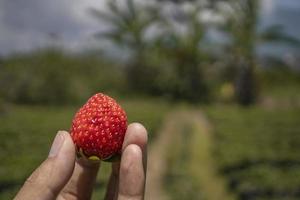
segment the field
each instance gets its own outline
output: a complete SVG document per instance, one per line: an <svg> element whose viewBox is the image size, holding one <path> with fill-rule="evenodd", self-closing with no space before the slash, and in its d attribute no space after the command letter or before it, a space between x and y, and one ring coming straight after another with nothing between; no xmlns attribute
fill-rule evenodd
<svg viewBox="0 0 300 200"><path fill-rule="evenodd" d="M0 143L0 157L1 161L0 172L0 199L11 199L24 181L37 166L46 158L52 141L57 131L61 129L68 130L70 126L71 120L78 106L67 107L33 106L19 106L11 105L6 108L6 112L2 113L0 117L0 134L1 138ZM169 108L169 105L159 100L145 100L140 100L122 101L121 103L127 112L129 117L129 122L138 121L143 123L149 131L150 140L154 137L156 130L160 125L162 118ZM109 174L109 167L107 163L102 166L97 184L97 188L95 196L103 195L105 181Z"/></svg>
<svg viewBox="0 0 300 200"><path fill-rule="evenodd" d="M176 126L172 132L173 136L168 149L167 163L168 167L165 176L166 190L171 199L192 199L215 200L221 199L262 200L270 200L281 199L290 200L299 199L300 195L299 189L300 183L299 177L300 173L300 120L300 108L286 108L268 109L258 106L243 108L235 106L215 105L200 108L186 109L183 114L173 115L173 120L177 120Z"/></svg>
<svg viewBox="0 0 300 200"><path fill-rule="evenodd" d="M211 128L208 133L204 133L192 116L198 116L189 108L184 108L183 114L171 115L177 123L167 149L167 171L164 177L167 194L174 199L188 198L193 199L215 199L217 193L229 192L235 194L236 199L286 199L290 200L299 198L300 174L300 125L299 121L300 113L300 108L265 109L258 106L249 108L242 108L235 106L219 106L205 106L201 111L207 115ZM68 130L72 116L76 110L76 106L68 107L16 106L11 105L1 116L1 147L0 156L3 163L0 168L0 184L1 192L0 199L11 199L15 193L32 170L46 157L51 141L57 130L62 129ZM170 109L170 105L159 100L143 100L122 101L122 103L129 114L129 121L142 121L149 130L151 141L156 139L155 134L162 125L164 116ZM97 183L94 198L103 195L105 182L109 173L109 165L103 164Z"/></svg>
<svg viewBox="0 0 300 200"><path fill-rule="evenodd" d="M300 108L296 106L266 106L258 105L246 108L233 105L216 104L204 106L181 104L172 104L160 99L150 98L121 99L121 103L129 115L129 122L138 121L143 123L150 132L150 149L157 148L157 141L161 140L161 134L169 134L161 151L165 153L159 153L154 156L149 152L150 159L155 161L163 160L165 170L160 178L163 192L171 199L191 199L216 200L221 198L225 200L235 199L248 200L273 200L277 199L292 200L300 198L300 182L299 178L300 174ZM79 106L36 106L7 104L0 116L0 137L0 158L3 163L0 167L0 199L11 199L28 176L46 157L53 138L58 129L68 130L73 115ZM102 164L98 178L93 199L103 196L110 168L109 164ZM152 199L149 195L147 199Z"/></svg>
<svg viewBox="0 0 300 200"><path fill-rule="evenodd" d="M287 108L289 109L278 108L270 110L259 107L254 107L246 109L231 106L225 107L216 106L218 107L211 107L206 109L210 120L214 125L214 154L218 163L219 171L227 178L228 186L241 199L299 199L300 195L299 189L300 185L299 175L300 175L300 110L299 108Z"/></svg>

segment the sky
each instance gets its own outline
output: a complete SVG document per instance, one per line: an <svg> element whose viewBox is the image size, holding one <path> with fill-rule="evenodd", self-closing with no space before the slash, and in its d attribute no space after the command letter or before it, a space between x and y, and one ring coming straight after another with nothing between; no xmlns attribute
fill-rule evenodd
<svg viewBox="0 0 300 200"><path fill-rule="evenodd" d="M47 0L0 0L0 54L8 54L12 52L27 51L36 48L40 48L48 45L54 41L62 46L65 46L72 49L81 48L94 43L92 35L96 32L103 30L101 24L87 12L88 8L102 8L104 1L100 0Z"/></svg>
<svg viewBox="0 0 300 200"><path fill-rule="evenodd" d="M284 31L286 33L289 35L299 39L300 41L300 25L299 21L300 17L300 0L262 0L262 6L260 23L262 27L265 27L273 24L277 24L283 25ZM291 46L278 45L274 44L263 45L260 52L267 53L277 55L281 55L286 58L291 57L293 53L295 54L299 53L299 49L295 48L296 47L291 48Z"/></svg>
<svg viewBox="0 0 300 200"><path fill-rule="evenodd" d="M28 51L37 48L41 48L53 43L59 46L62 46L72 50L78 50L90 47L106 46L105 42L102 44L93 37L94 34L105 29L105 25L102 24L87 12L88 8L94 8L103 9L105 0L29 0L0 0L0 55L7 55L11 53ZM300 36L300 28L298 20L300 17L300 0L262 0L263 9L262 10L261 25L266 26L272 24L284 24L285 28L288 33L297 37Z"/></svg>

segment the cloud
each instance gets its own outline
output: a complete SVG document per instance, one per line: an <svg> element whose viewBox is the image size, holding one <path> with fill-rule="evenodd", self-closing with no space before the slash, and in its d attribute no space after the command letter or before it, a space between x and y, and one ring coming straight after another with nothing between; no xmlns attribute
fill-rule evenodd
<svg viewBox="0 0 300 200"><path fill-rule="evenodd" d="M263 0L261 1L262 11L263 15L272 15L272 14L274 10L274 0Z"/></svg>
<svg viewBox="0 0 300 200"><path fill-rule="evenodd" d="M26 51L38 47L42 47L50 44L55 39L60 41L62 45L71 48L78 48L85 45L92 40L91 38L94 33L105 28L86 11L89 7L102 8L105 1L93 0L85 0L81 1L67 0L25 0L0 0L0 54L7 54L14 51Z"/></svg>
<svg viewBox="0 0 300 200"><path fill-rule="evenodd" d="M103 9L106 0L0 0L0 55L6 55L12 52L21 51L27 51L39 47L44 47L54 43L73 50L77 50L91 46L105 46L107 43L97 41L93 38L93 34L107 28L105 24L100 22L88 13L88 8L96 8ZM287 32L299 38L300 30L297 20L300 16L299 12L300 2L293 0L262 0L262 10L261 25L266 26L272 24L284 24Z"/></svg>

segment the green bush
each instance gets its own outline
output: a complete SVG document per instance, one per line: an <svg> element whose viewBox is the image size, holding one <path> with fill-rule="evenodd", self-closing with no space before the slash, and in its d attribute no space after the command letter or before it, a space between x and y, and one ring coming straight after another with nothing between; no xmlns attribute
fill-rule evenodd
<svg viewBox="0 0 300 200"><path fill-rule="evenodd" d="M82 101L95 92L103 91L108 93L116 91L121 91L126 85L121 71L113 64L103 59L93 56L71 56L55 50L49 50L25 55L18 55L4 60L0 69L0 85L1 83L0 93L1 97L8 101L17 103L62 104Z"/></svg>

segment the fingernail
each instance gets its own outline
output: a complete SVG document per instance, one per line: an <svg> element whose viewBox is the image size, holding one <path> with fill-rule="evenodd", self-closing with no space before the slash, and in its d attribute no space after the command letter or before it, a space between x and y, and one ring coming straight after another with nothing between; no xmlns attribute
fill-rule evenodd
<svg viewBox="0 0 300 200"><path fill-rule="evenodd" d="M64 137L64 132L62 131L58 131L58 132L52 144L48 157L55 157L58 153L61 148L65 138Z"/></svg>

